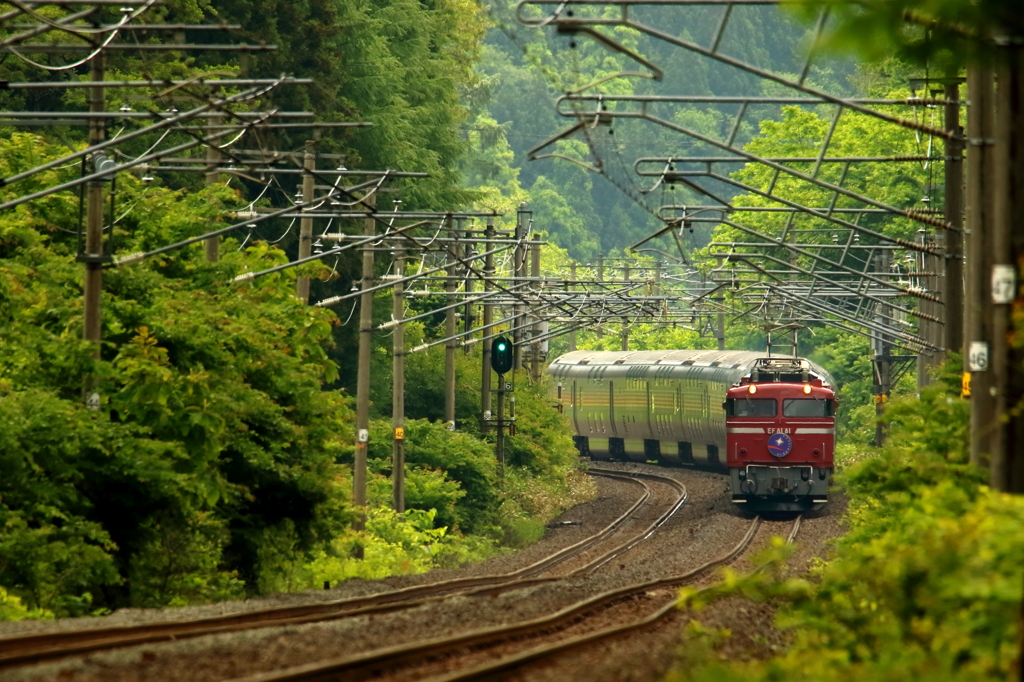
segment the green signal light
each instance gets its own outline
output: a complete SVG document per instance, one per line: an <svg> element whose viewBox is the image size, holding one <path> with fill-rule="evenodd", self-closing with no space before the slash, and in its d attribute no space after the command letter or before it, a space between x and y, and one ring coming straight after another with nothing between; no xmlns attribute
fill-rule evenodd
<svg viewBox="0 0 1024 682"><path fill-rule="evenodd" d="M499 336L493 340L491 360L492 367L500 376L512 369L514 362L512 344L506 337Z"/></svg>

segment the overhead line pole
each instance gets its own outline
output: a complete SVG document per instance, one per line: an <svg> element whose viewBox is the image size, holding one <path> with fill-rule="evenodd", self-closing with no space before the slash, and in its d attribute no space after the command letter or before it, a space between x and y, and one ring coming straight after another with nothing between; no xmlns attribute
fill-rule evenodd
<svg viewBox="0 0 1024 682"><path fill-rule="evenodd" d="M93 179L85 187L86 217L84 252L78 256L85 263L84 290L84 314L83 337L91 346L90 351L94 360L99 361L101 357L102 322L101 318L102 270L105 259L103 237L104 182L100 179ZM89 89L89 112L99 114L105 112L105 90L102 84L105 75L104 56L101 51L90 62L90 79L95 85ZM95 147L105 142L105 119L97 115L89 121L89 147ZM91 409L98 410L100 406L100 398L96 390L95 369L91 369L85 384L85 402ZM95 170L98 157L94 152L89 158Z"/></svg>
<svg viewBox="0 0 1024 682"><path fill-rule="evenodd" d="M1020 301L1020 259L1024 252L1024 236L1020 227L1024 212L1024 117L1024 53L1019 44L1012 41L1003 48L997 72L996 127L997 152L996 177L1000 185L996 194L995 219L992 243L992 282L993 333L992 374L995 397L995 413L996 425L992 439L990 485L995 490L1018 493L1024 492L1024 457L1019 450L1024 444L1024 417L1020 414L1024 397L1024 355L1011 340L1015 329L1011 311Z"/></svg>
<svg viewBox="0 0 1024 682"><path fill-rule="evenodd" d="M624 317L622 318L621 337L621 351L629 351L629 335L630 331L629 327L628 318ZM623 280L627 283L627 287L630 280L630 271L629 262L623 264Z"/></svg>
<svg viewBox="0 0 1024 682"><path fill-rule="evenodd" d="M474 281L467 269L465 273L464 286L465 287L466 301L463 312L463 327L466 332L470 332L473 327L474 316L473 311L473 307L474 297L472 296L474 289ZM465 238L464 255L467 259L471 258L475 252L475 245L472 240L473 234L472 225L462 233ZM464 354L469 354L470 350L468 347L464 347ZM464 219L459 218L459 223L462 224Z"/></svg>
<svg viewBox="0 0 1024 682"><path fill-rule="evenodd" d="M481 403L481 432L487 428L487 422L491 415L491 344L485 342L482 347ZM492 331L493 315L493 304L489 296L493 289L494 265L493 254L488 254L485 259L484 274L484 286L485 298L483 304L482 337L487 337ZM495 234L494 222L492 217L487 218L485 237L489 240L493 239Z"/></svg>
<svg viewBox="0 0 1024 682"><path fill-rule="evenodd" d="M215 143L211 143L206 148L206 160L207 164L206 185L211 186L217 184L219 179L218 167L222 156ZM219 236L210 236L205 243L205 253L207 261L212 263L219 261L219 252L220 240ZM223 122L223 113L214 109L207 118L210 129L215 129ZM213 93L218 92L215 87Z"/></svg>
<svg viewBox="0 0 1024 682"><path fill-rule="evenodd" d="M538 340L542 331L542 325L539 317L533 315L534 321L531 336L531 381L536 384L540 379L541 345ZM541 234L533 234L534 243L530 246L531 260L531 288L535 288L539 294L540 266L541 255L540 246Z"/></svg>
<svg viewBox="0 0 1024 682"><path fill-rule="evenodd" d="M874 345L875 355L873 364L875 376L875 407L876 419L875 446L880 447L885 443L886 429L883 419L888 399L892 388L892 347L886 335L882 332L876 332ZM878 261L878 271L883 272L887 270L889 261L889 253L884 251L872 257ZM876 320L884 324L884 318L891 313L887 310L888 306L882 303L876 303Z"/></svg>
<svg viewBox="0 0 1024 682"><path fill-rule="evenodd" d="M572 262L570 267L571 291L576 292L577 270L577 266L576 262ZM569 352L577 351L577 342L576 327L573 327L569 335Z"/></svg>
<svg viewBox="0 0 1024 682"><path fill-rule="evenodd" d="M963 210L964 206L963 187L963 161L964 147L962 139L963 132L960 122L960 83L948 81L945 86L945 129L954 135L946 139L945 180L945 203L944 218L949 226L945 231L945 271L943 300L945 308L944 346L947 352L960 352L963 346L964 260Z"/></svg>
<svg viewBox="0 0 1024 682"><path fill-rule="evenodd" d="M302 213L307 213L313 209L313 197L315 190L315 178L312 172L316 166L316 156L313 148L314 142L308 139L305 146L303 165L305 171L302 180ZM298 260L308 258L312 252L312 242L313 218L304 215L300 220L300 231L298 247ZM304 303L308 303L310 287L310 280L308 276L299 276L296 281L296 295Z"/></svg>
<svg viewBox="0 0 1024 682"><path fill-rule="evenodd" d="M972 66L968 68L968 93L970 101L968 112L968 168L967 195L969 240L967 247L967 294L965 298L965 371L969 372L970 410L969 454L971 463L988 466L991 453L991 439L995 424L995 402L991 392L993 384L989 366L992 341L991 285L990 281L993 192L997 182L993 165L994 123L994 96L992 71L988 67Z"/></svg>
<svg viewBox="0 0 1024 682"><path fill-rule="evenodd" d="M527 247L525 243L527 231L527 227L525 223L527 212L524 201L518 209L515 230L516 245L513 259L514 263L513 274L517 284L522 282L526 272ZM517 371L522 369L522 345L525 334L523 333L521 320L517 319L516 324L516 330L513 337L513 353L514 359L513 372ZM517 317L523 316L525 308L520 302L514 306Z"/></svg>
<svg viewBox="0 0 1024 682"><path fill-rule="evenodd" d="M457 345L455 341L456 330L455 307L449 307L445 315L445 330L448 341L445 345L445 362L444 375L445 397L444 419L449 430L455 431L455 381L456 377L455 362ZM461 259L458 241L453 246L454 253L450 252L446 254L447 263L445 288L449 295L454 294L457 287L456 272L456 262ZM447 218L449 232L453 232L453 218Z"/></svg>
<svg viewBox="0 0 1024 682"><path fill-rule="evenodd" d="M399 276L393 289L393 298L392 319L396 324L393 331L393 353L392 422L393 431L392 456L393 509L400 514L405 512L405 452L404 413L405 381L404 304L402 275L404 270L404 252L401 245L396 245L393 255L394 261L394 273Z"/></svg>
<svg viewBox="0 0 1024 682"><path fill-rule="evenodd" d="M357 400L354 469L353 474L353 503L356 508L356 517L352 527L355 531L365 530L366 502L367 454L369 438L369 403L373 293L371 290L373 286L374 251L368 245L363 247L360 308L357 378ZM375 220L370 216L364 220L364 237L372 237L375 233ZM355 558L363 559L364 551L362 544L356 544ZM372 208L376 206L376 195L372 194L365 201Z"/></svg>

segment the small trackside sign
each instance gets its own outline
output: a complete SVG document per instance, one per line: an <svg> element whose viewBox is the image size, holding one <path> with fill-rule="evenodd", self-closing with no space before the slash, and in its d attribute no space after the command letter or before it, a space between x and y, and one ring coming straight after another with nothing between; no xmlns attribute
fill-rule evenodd
<svg viewBox="0 0 1024 682"><path fill-rule="evenodd" d="M1014 266L1006 264L997 264L992 266L991 281L992 301L996 304L1009 304L1016 298L1016 271Z"/></svg>
<svg viewBox="0 0 1024 682"><path fill-rule="evenodd" d="M968 359L969 371L974 372L987 371L989 367L989 344L984 341L972 341L969 346L969 355Z"/></svg>

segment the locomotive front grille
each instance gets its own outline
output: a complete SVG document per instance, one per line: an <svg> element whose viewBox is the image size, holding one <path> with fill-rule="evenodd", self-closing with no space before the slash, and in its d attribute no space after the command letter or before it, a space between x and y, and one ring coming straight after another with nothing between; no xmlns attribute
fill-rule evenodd
<svg viewBox="0 0 1024 682"><path fill-rule="evenodd" d="M749 465L743 468L734 468L730 470L731 487L733 495L763 498L784 495L796 495L823 498L827 497L827 493L831 469L817 469L817 476L813 467L805 466L767 466Z"/></svg>

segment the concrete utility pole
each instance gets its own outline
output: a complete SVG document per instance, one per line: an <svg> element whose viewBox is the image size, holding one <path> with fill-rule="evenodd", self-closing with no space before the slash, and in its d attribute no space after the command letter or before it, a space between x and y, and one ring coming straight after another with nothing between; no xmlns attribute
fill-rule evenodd
<svg viewBox="0 0 1024 682"><path fill-rule="evenodd" d="M629 351L629 330L628 318L623 318L621 333L621 351ZM623 267L623 278L626 285L628 287L630 280L630 271L629 264L625 263Z"/></svg>
<svg viewBox="0 0 1024 682"><path fill-rule="evenodd" d="M604 279L604 255L598 255L597 276L597 281L599 284L599 292L600 290L600 284ZM598 325L596 334L598 338L603 338L602 326ZM602 295L605 293L601 290Z"/></svg>
<svg viewBox="0 0 1024 682"><path fill-rule="evenodd" d="M872 339L875 353L874 363L875 379L874 391L876 406L876 424L875 443L876 447L880 447L884 444L886 432L882 419L891 388L892 378L892 363L891 358L892 346L879 331ZM887 273L889 268L889 260L888 253L884 251L874 257L876 264L876 272ZM877 304L878 308L876 315L876 320L881 328L885 326L886 320L891 314L891 310L885 305ZM796 341L794 337L794 357L796 354Z"/></svg>
<svg viewBox="0 0 1024 682"><path fill-rule="evenodd" d="M998 181L995 175L993 146L995 137L993 74L987 67L971 66L968 70L968 93L970 100L968 115L968 140L967 225L969 233L967 249L967 294L965 298L965 344L964 355L970 390L970 462L987 466L992 451L991 440L996 423L992 376L989 366L992 342L991 271L994 191Z"/></svg>
<svg viewBox="0 0 1024 682"><path fill-rule="evenodd" d="M539 317L533 315L534 320L532 328L531 351L531 378L534 383L540 381L541 349L541 344L538 339L541 335L542 329ZM530 248L531 258L531 275L532 280L531 289L536 292L541 291L540 278L540 265L541 255L540 244L541 234L533 234L533 243Z"/></svg>
<svg viewBox="0 0 1024 682"><path fill-rule="evenodd" d="M492 334L493 320L493 309L490 297L483 300L483 317L481 338L485 339L482 344L481 406L482 410L481 419L481 431L486 430L491 413L491 341L486 338ZM485 257L485 267L484 292L488 295L493 289L494 267L493 254L488 253ZM488 216L485 233L485 238L487 242L487 252L491 251L491 244L495 236L493 218Z"/></svg>
<svg viewBox="0 0 1024 682"><path fill-rule="evenodd" d="M78 258L85 263L84 290L84 310L83 339L90 343L93 358L98 361L101 356L102 325L101 320L102 270L105 259L103 240L104 183L97 180L88 183L86 187L86 226L84 252ZM98 145L105 140L105 119L101 116L105 111L105 90L102 84L105 77L104 56L101 52L92 59L90 66L90 81L100 84L88 88L89 111L100 115L89 119L88 141L90 146ZM95 392L96 384L94 376L88 376L84 389L86 403L89 408L99 410L101 397ZM90 157L95 168L98 162L97 154Z"/></svg>
<svg viewBox="0 0 1024 682"><path fill-rule="evenodd" d="M504 478L504 440L505 418L505 386L504 375L498 375L499 382L497 404L497 423L496 446L497 462L499 478Z"/></svg>
<svg viewBox="0 0 1024 682"><path fill-rule="evenodd" d="M404 251L398 245L393 252L393 270L396 278L393 290L393 303L392 316L396 324L393 331L393 386L392 415L393 437L393 509L399 513L405 513L405 476L404 391L404 356L405 352L404 337L404 302L402 277L404 273Z"/></svg>
<svg viewBox="0 0 1024 682"><path fill-rule="evenodd" d="M717 294L714 299L718 307L716 319L716 330L715 334L717 342L717 348L721 351L725 350L725 335L724 290L720 287ZM722 268L722 259L717 259L717 267Z"/></svg>
<svg viewBox="0 0 1024 682"><path fill-rule="evenodd" d="M576 326L573 326L570 332L568 341L569 345L569 353L577 350ZM574 261L571 265L571 272L570 277L572 282L571 287L571 291L576 292L577 272L577 265Z"/></svg>
<svg viewBox="0 0 1024 682"><path fill-rule="evenodd" d="M532 212L526 211L526 203L522 202L517 212L517 218L515 230L516 247L514 253L514 283L518 286L523 284L526 274L527 247L525 243L527 231L526 216ZM522 370L522 347L525 335L523 331L524 327L525 307L518 301L515 306L516 315L513 324L513 354L514 360L513 371Z"/></svg>
<svg viewBox="0 0 1024 682"><path fill-rule="evenodd" d="M455 363L457 346L455 308L450 306L446 313L446 320L445 329L447 341L445 345L445 421L449 430L455 430L455 382L456 378ZM457 288L456 276L457 272L457 257L459 253L459 245L456 240L450 248L454 253L446 252L446 281L445 288L448 293L446 304L452 302ZM453 220L448 218L448 233L457 237L453 227Z"/></svg>
<svg viewBox="0 0 1024 682"><path fill-rule="evenodd" d="M945 130L957 135L946 140L945 179L945 203L944 218L950 227L945 230L945 251L946 255L943 299L945 307L944 322L944 349L955 352L963 348L963 318L962 313L964 296L963 265L964 244L963 235L963 144L959 137L962 133L960 122L960 82L946 82L944 97L949 102L945 108Z"/></svg>
<svg viewBox="0 0 1024 682"><path fill-rule="evenodd" d="M996 135L997 145L995 177L1000 183L996 196L992 243L993 260L991 274L993 320L992 381L995 392L995 426L991 440L990 485L996 490L1019 493L1024 492L1024 458L1020 451L1024 444L1024 420L1019 411L1024 398L1024 354L1012 344L1010 338L1013 333L1012 307L1020 300L1019 263L1024 253L1024 231L1021 227L1024 216L1024 87L1024 51L1018 43L1012 41L1002 49L1003 55L996 74L998 85L996 100Z"/></svg>
<svg viewBox="0 0 1024 682"><path fill-rule="evenodd" d="M218 168L222 157L221 151L211 142L206 149L206 158L208 170L205 180L208 186L217 184L219 180ZM219 251L220 239L218 235L205 240L205 253L207 261L212 263L219 261ZM214 110L207 118L211 131L217 131L223 120L223 113ZM215 88L211 91L211 96L217 93L219 89Z"/></svg>
<svg viewBox="0 0 1024 682"><path fill-rule="evenodd" d="M935 255L923 252L914 256L915 264L910 267L918 272L916 277L920 287L930 292L939 292L939 276L935 273L940 266L940 259ZM931 372L942 360L941 353L931 350L919 352L917 359L917 387L919 391L931 383ZM926 319L920 319L919 335L934 347L941 347L943 340L941 323ZM941 318L943 313L943 306L937 302L923 299L919 301L919 309L923 314ZM936 236L927 234L926 229L918 229L918 243L928 247L936 247ZM886 272L879 275L884 277Z"/></svg>
<svg viewBox="0 0 1024 682"><path fill-rule="evenodd" d="M367 453L369 437L369 402L373 292L369 291L373 285L374 252L370 245L362 248L362 268L360 305L357 380L357 396L355 447L353 482L353 503L357 511L356 519L353 525L354 530L360 531L365 528L367 461ZM367 217L364 222L364 236L371 237L376 233L374 217ZM373 212L376 207L376 195L371 195L362 202ZM363 558L363 548L357 545L356 558Z"/></svg>
<svg viewBox="0 0 1024 682"><path fill-rule="evenodd" d="M463 312L463 330L466 340L470 339L474 321L473 308L473 303L467 302L464 307ZM463 252L467 262L471 262L470 260L474 254L475 243L472 239L473 224L471 224L469 229L463 231L463 236L465 240ZM474 289L474 278L470 276L470 273L466 272L463 280L467 299L471 299ZM470 346L463 346L463 351L464 355L470 354ZM460 227L465 219L459 219ZM487 249L491 248L488 244Z"/></svg>
<svg viewBox="0 0 1024 682"><path fill-rule="evenodd" d="M315 190L315 177L310 171L315 170L316 157L313 149L314 141L308 139L305 144L304 161L304 169L302 185L302 213L309 213L312 209L312 203ZM301 217L300 222L300 231L298 249L298 259L310 257L312 250L313 217ZM296 282L296 295L304 303L308 303L310 283L309 276L299 276Z"/></svg>

